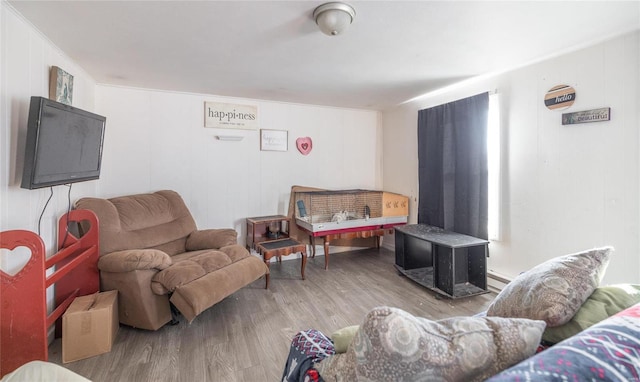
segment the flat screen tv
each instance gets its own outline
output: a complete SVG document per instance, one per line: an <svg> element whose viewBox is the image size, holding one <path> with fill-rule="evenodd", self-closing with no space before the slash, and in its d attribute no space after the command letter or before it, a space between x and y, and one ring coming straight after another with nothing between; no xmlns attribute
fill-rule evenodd
<svg viewBox="0 0 640 382"><path fill-rule="evenodd" d="M30 101L23 173L21 187L28 189L33 189L98 179L100 174L102 151L106 118L102 116L67 105L46 98L33 96Z"/></svg>

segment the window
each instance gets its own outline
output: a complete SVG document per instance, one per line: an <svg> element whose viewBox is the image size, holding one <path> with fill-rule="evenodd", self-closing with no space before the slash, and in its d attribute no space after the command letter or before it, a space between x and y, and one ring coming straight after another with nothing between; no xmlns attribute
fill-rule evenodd
<svg viewBox="0 0 640 382"><path fill-rule="evenodd" d="M488 236L489 240L501 240L500 218L501 214L500 208L501 204L501 158L500 113L499 94L494 93L489 96L488 124L487 129L488 183Z"/></svg>
<svg viewBox="0 0 640 382"><path fill-rule="evenodd" d="M418 223L436 226L452 231L484 239L488 239L488 161L487 148L489 97L489 91L472 96L418 111L418 184L419 188Z"/></svg>

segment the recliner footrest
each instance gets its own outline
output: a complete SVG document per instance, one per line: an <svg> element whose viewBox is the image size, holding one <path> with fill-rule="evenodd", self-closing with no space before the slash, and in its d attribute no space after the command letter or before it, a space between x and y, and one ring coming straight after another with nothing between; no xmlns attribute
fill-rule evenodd
<svg viewBox="0 0 640 382"><path fill-rule="evenodd" d="M259 258L249 255L248 257L233 263L223 268L199 278L187 284L176 288L170 299L170 300L189 322L202 312L236 291L265 275L266 267L264 263Z"/></svg>

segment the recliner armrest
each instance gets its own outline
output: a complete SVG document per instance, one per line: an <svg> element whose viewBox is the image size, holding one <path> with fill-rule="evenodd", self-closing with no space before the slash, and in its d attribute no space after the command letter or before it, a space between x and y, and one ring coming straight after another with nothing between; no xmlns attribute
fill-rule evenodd
<svg viewBox="0 0 640 382"><path fill-rule="evenodd" d="M131 250L125 250L114 252L101 256L98 263L98 268L103 271L112 272L127 272L135 270L157 269L161 270L169 267L172 263L171 257L164 252L154 249L133 249Z"/></svg>
<svg viewBox="0 0 640 382"><path fill-rule="evenodd" d="M237 232L233 229L207 229L205 230L197 230L193 232L187 237L186 246L186 251L191 251L209 249L218 249L228 245L237 244Z"/></svg>

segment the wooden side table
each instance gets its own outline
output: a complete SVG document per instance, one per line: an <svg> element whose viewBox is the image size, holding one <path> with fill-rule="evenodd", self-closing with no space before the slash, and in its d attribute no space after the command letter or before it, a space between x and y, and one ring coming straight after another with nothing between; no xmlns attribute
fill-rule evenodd
<svg viewBox="0 0 640 382"><path fill-rule="evenodd" d="M246 246L248 250L254 249L258 251L258 244L265 242L281 239L289 238L288 222L291 220L287 216L281 215L271 215L269 216L252 217L246 218L247 231L246 240ZM270 224L279 227L279 231L274 233L269 230Z"/></svg>
<svg viewBox="0 0 640 382"><path fill-rule="evenodd" d="M300 252L302 256L301 271L301 277L304 281L304 272L307 258L306 251L306 245L292 239L282 239L274 241L262 242L257 245L259 253L263 256L265 263L269 269L270 258L276 257L281 261L281 256L285 256L294 253ZM270 274L266 274L266 288L268 289L269 286Z"/></svg>

